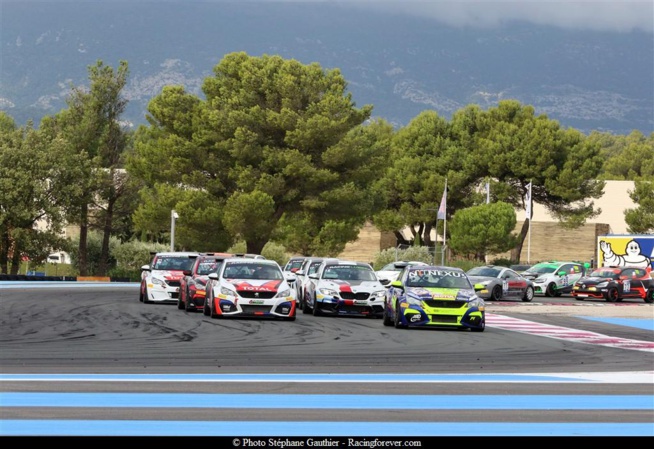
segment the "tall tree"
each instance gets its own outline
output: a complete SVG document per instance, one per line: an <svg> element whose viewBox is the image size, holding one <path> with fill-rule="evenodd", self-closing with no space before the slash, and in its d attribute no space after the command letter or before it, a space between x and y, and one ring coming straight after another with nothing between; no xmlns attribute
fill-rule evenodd
<svg viewBox="0 0 654 449"><path fill-rule="evenodd" d="M120 171L123 162L122 157L128 141L125 130L120 123L120 116L128 103L121 95L129 74L127 61L121 61L116 70L98 60L95 65L88 67L90 85L88 88L81 86L74 87L67 100L68 109L61 111L48 126L60 132L69 143L73 152L84 159L85 174L78 179L78 183L82 186L81 195L68 206L67 217L71 223L79 224L80 230L78 257L80 275L88 275L87 244L88 231L93 225L103 229L103 242L98 274L106 274L109 249L109 238L111 234L115 201L124 193L125 177Z"/></svg>
<svg viewBox="0 0 654 449"><path fill-rule="evenodd" d="M147 129L139 130L139 138L128 166L130 172L148 184L150 192L156 192L159 184L166 184L189 196L208 196L212 199L205 205L215 210L211 221L202 223L209 229L226 230L233 239L246 239L247 252L260 253L264 245L283 227L284 222L308 219L317 227L306 239L313 239L332 224L324 218L333 213L342 224L347 223L350 228L361 226L377 204L371 189L373 174L387 162L387 149L382 145L371 145L368 139L358 137L357 130L371 115L372 106L356 108L344 78L338 69L325 70L316 63L305 65L276 56L253 57L240 52L227 55L214 69L214 76L205 79L203 86L204 100L185 92L182 87L169 86L150 102ZM156 209L152 196L143 208ZM171 209L157 215L163 219ZM166 203L165 208L178 206Z"/></svg>
<svg viewBox="0 0 654 449"><path fill-rule="evenodd" d="M386 201L386 209L375 216L374 223L380 230L394 232L399 242L408 244L418 240L428 246L432 246L431 231L437 226L437 213L447 179L448 193L446 212L449 217L454 211L474 204L475 194L476 173L468 168L467 153L457 134L453 132L451 124L434 111L425 111L420 114L405 127L398 131L393 138L391 155L392 165L381 180L379 186ZM401 230L408 228L412 235L406 240Z"/></svg>
<svg viewBox="0 0 654 449"><path fill-rule="evenodd" d="M506 202L517 208L525 209L528 190L528 184L532 184L531 201L541 204L564 226L576 227L599 213L592 202L603 194L604 182L597 179L603 164L599 146L574 129L562 129L559 124L543 115L535 116L533 106L524 106L514 100L500 101L499 105L477 115L477 125L459 128L474 130L469 139L478 174L489 176L497 182L493 199ZM511 254L513 260L519 261L522 247L532 220L524 219L517 243ZM463 114L463 120L467 123L469 114ZM455 114L454 121L459 120L461 116Z"/></svg>

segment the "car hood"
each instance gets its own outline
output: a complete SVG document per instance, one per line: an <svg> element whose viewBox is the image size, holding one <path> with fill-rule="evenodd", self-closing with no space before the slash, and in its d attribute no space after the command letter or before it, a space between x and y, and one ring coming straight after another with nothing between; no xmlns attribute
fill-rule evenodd
<svg viewBox="0 0 654 449"><path fill-rule="evenodd" d="M247 291L270 292L277 292L280 287L284 282L283 280L264 280L242 279L231 279L222 281L236 289L236 291Z"/></svg>
<svg viewBox="0 0 654 449"><path fill-rule="evenodd" d="M596 284L598 283L612 280L611 278L597 277L587 277L579 280L578 283L587 284L592 284L590 285Z"/></svg>
<svg viewBox="0 0 654 449"><path fill-rule="evenodd" d="M407 294L412 297L422 300L436 299L437 300L460 300L469 301L477 298L474 289L441 288L408 287L407 290Z"/></svg>
<svg viewBox="0 0 654 449"><path fill-rule="evenodd" d="M372 292L385 289L385 287L379 281L356 281L334 280L323 280L320 284L320 288L327 288L342 292L351 292L355 293L360 292Z"/></svg>
<svg viewBox="0 0 654 449"><path fill-rule="evenodd" d="M184 277L183 270L152 270L151 272L153 276L160 277L170 281L179 281Z"/></svg>

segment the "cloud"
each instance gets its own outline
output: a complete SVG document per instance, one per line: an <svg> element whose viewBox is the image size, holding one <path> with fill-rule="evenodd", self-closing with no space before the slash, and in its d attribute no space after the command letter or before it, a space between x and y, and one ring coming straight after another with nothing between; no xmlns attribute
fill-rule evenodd
<svg viewBox="0 0 654 449"><path fill-rule="evenodd" d="M514 21L523 21L569 29L626 32L641 31L654 34L654 2L650 0L510 0L503 1L493 0L238 0L241 3L254 3L258 2L279 3L283 2L300 3L325 3L344 8L365 8L397 14L413 15L438 21L452 26L493 28ZM176 2L195 3L201 2L206 3L233 2L237 0L130 0L131 2L172 3ZM69 2L89 3L94 2L126 2L129 0L22 0L22 1Z"/></svg>
<svg viewBox="0 0 654 449"><path fill-rule="evenodd" d="M480 27L496 27L512 21L525 21L542 25L549 25L568 29L605 30L624 32L637 30L654 34L654 4L651 0L645 1L609 0L579 0L575 1L559 0L510 0L506 1L488 0L345 0L341 1L319 0L285 0L305 3L309 1L330 3L344 7L368 8L423 17L430 17L440 22L455 26ZM249 0L254 1L280 1L278 0Z"/></svg>

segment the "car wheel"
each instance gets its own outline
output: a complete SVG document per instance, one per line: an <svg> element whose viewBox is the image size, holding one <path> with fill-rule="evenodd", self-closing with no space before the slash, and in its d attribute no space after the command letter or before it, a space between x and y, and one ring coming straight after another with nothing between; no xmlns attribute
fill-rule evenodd
<svg viewBox="0 0 654 449"><path fill-rule="evenodd" d="M139 301L142 302L144 301L143 287L142 289L142 286L139 290Z"/></svg>
<svg viewBox="0 0 654 449"><path fill-rule="evenodd" d="M312 312L310 306L309 308L308 303L306 297L303 297L302 300L303 305L302 306L302 310L303 314L309 314Z"/></svg>
<svg viewBox="0 0 654 449"><path fill-rule="evenodd" d="M185 296L186 302L185 300L184 306L185 306L184 308L186 312L191 312L195 311L194 308L192 308L190 304L191 304L190 298L188 294L188 292Z"/></svg>
<svg viewBox="0 0 654 449"><path fill-rule="evenodd" d="M407 326L401 322L401 311L398 303L397 307L396 307L394 319L394 324L395 328L406 328Z"/></svg>
<svg viewBox="0 0 654 449"><path fill-rule="evenodd" d="M143 295L143 303L146 304L150 303L150 301L148 299L148 292L147 287L145 287Z"/></svg>
<svg viewBox="0 0 654 449"><path fill-rule="evenodd" d="M502 288L500 285L497 285L493 287L490 299L495 301L499 301L502 299L503 295Z"/></svg>
<svg viewBox="0 0 654 449"><path fill-rule="evenodd" d="M606 301L609 302L616 302L620 299L618 290L616 287L612 287L607 290L606 297Z"/></svg>
<svg viewBox="0 0 654 449"><path fill-rule="evenodd" d="M545 292L545 296L550 297L551 297L555 296L556 292L556 287L555 283L550 283L546 288Z"/></svg>
<svg viewBox="0 0 654 449"><path fill-rule="evenodd" d="M205 298L205 302L203 308L203 314L206 316L210 316L210 310L208 305L209 299L207 298Z"/></svg>
<svg viewBox="0 0 654 449"><path fill-rule="evenodd" d="M527 286L524 295L522 299L523 302L530 302L533 300L534 296L534 290L532 286Z"/></svg>
<svg viewBox="0 0 654 449"><path fill-rule="evenodd" d="M177 302L177 308L180 310L184 310L185 308L185 303L182 301L183 297L183 296L180 291Z"/></svg>
<svg viewBox="0 0 654 449"><path fill-rule="evenodd" d="M575 299L575 300L579 301L583 301L584 299L584 298L576 296Z"/></svg>
<svg viewBox="0 0 654 449"><path fill-rule="evenodd" d="M647 303L654 303L654 288L650 288L646 293L644 300Z"/></svg>
<svg viewBox="0 0 654 449"><path fill-rule="evenodd" d="M486 320L482 321L480 327L476 328L470 328L471 332L484 332L485 330L485 321Z"/></svg>
<svg viewBox="0 0 654 449"><path fill-rule="evenodd" d="M386 326L391 326L393 325L393 321L389 315L388 312L388 308L386 302L384 305L382 318L383 320L383 324Z"/></svg>
<svg viewBox="0 0 654 449"><path fill-rule="evenodd" d="M314 298L312 310L314 316L318 316L321 315L321 312L317 302L316 298Z"/></svg>

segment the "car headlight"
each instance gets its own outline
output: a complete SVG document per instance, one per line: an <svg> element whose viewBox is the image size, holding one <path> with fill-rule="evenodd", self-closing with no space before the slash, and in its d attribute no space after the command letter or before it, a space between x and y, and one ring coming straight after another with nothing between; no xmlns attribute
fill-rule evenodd
<svg viewBox="0 0 654 449"><path fill-rule="evenodd" d="M422 307L423 305L423 301L417 298L409 297L407 297L406 300L408 304L417 306Z"/></svg>
<svg viewBox="0 0 654 449"><path fill-rule="evenodd" d="M485 304L482 298L475 296L473 297L472 297L468 303L468 307L471 308L480 308L484 307Z"/></svg>
<svg viewBox="0 0 654 449"><path fill-rule="evenodd" d="M291 295L291 291L290 289L286 289L284 290L279 292L274 296L279 298L282 297L286 297Z"/></svg>
<svg viewBox="0 0 654 449"><path fill-rule="evenodd" d="M154 277L151 280L154 285L157 285L163 288L167 287L166 286L165 280Z"/></svg>
<svg viewBox="0 0 654 449"><path fill-rule="evenodd" d="M601 282L597 284L597 288L603 288L608 286L608 281L603 281L605 282Z"/></svg>
<svg viewBox="0 0 654 449"><path fill-rule="evenodd" d="M327 296L338 297L339 295L337 291L327 288L321 288L320 291L323 295Z"/></svg>
<svg viewBox="0 0 654 449"><path fill-rule="evenodd" d="M220 293L224 295L231 296L237 296L236 292L230 289L225 287L221 287L220 289Z"/></svg>
<svg viewBox="0 0 654 449"><path fill-rule="evenodd" d="M371 299L375 300L377 299L381 299L385 298L386 292L385 290L380 290L373 292L371 295Z"/></svg>

